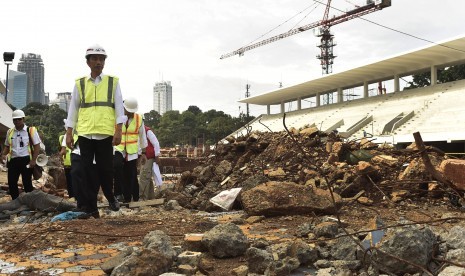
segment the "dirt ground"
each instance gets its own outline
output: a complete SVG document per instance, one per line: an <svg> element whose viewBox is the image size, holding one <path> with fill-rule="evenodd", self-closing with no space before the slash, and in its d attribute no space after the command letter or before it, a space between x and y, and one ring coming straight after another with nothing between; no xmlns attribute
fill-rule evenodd
<svg viewBox="0 0 465 276"><path fill-rule="evenodd" d="M121 242L138 244L148 232L155 230L161 230L170 236L173 244L183 246L184 235L190 233L204 233L219 223L231 221L238 222L251 241L262 236L272 243L276 243L296 239L298 226L306 223L318 221L319 217L297 215L266 218L258 223L248 224L244 222L245 215L241 212L226 213L222 216L213 216L189 210L173 211L164 211L162 207L145 207L132 215L121 214L117 216L109 216L110 212L105 209L101 209L102 219L76 220L51 223L49 218L42 223L27 223L9 230L6 224L2 225L3 233L0 243L0 249L5 252L26 256L32 256L37 250L73 248L84 242L96 245L107 245ZM346 228L354 230L359 230L365 227L368 220L377 216L381 218L387 225L397 225L400 217L422 224L434 225L441 228L445 231L457 223L464 223L465 213L450 205L446 199L430 199L426 197L414 200L408 200L399 204L389 204L385 201L366 206L356 202L349 203L340 210L340 218ZM208 270L203 272L208 275L231 275L232 269L247 263L244 257L217 259L207 255L204 261ZM444 220L445 216L459 218L452 220ZM32 270L30 276L40 272ZM304 238L308 243L312 240Z"/></svg>
<svg viewBox="0 0 465 276"><path fill-rule="evenodd" d="M299 226L305 223L319 223L322 218L315 215L291 215L266 218L257 223L247 224L245 220L247 216L243 211L237 210L221 215L184 209L179 211L166 211L161 207L144 207L130 211L124 206L120 212L114 213L104 207L100 208L101 219L77 220L50 223L51 216L42 216L43 222L26 223L20 222L13 223L9 220L0 223L2 234L0 241L0 252L16 255L22 258L32 258L38 251L56 249L64 250L78 247L85 243L105 247L115 243L140 244L146 234L154 230L161 230L171 237L173 245L185 246L184 238L186 234L204 233L218 224L231 221L239 225L251 242L259 238L264 238L271 243L278 243L300 238L309 243L318 242L308 237L301 237L297 234ZM452 206L448 198L444 196L436 197L427 193L422 196L408 196L397 202L392 202L388 199L380 199L376 201L363 204L355 200L349 201L340 209L339 216L343 226L353 232L361 230L367 230L367 223L376 217L380 218L386 226L400 227L399 222L401 218L417 223L430 225L446 231L456 224L465 225L465 212L457 207ZM202 271L205 275L232 275L231 270L247 263L245 257L217 259L205 254ZM31 267L28 275L46 275L37 267ZM0 171L0 183L4 188L7 182L6 172ZM104 275L102 270L99 274L67 274L70 275ZM4 202L10 197L6 195L0 202ZM96 266L106 261L102 258L101 263L95 262Z"/></svg>

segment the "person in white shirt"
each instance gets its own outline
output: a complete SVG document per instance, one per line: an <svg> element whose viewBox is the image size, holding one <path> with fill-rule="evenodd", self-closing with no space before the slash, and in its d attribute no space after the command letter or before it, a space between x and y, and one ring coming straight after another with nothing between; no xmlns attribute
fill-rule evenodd
<svg viewBox="0 0 465 276"><path fill-rule="evenodd" d="M82 211L87 214L79 218L100 217L97 207L97 195L101 184L111 188L113 179L113 146L121 143L121 128L125 118L119 77L102 74L107 56L106 51L100 45L92 45L86 51L86 61L91 71L90 76L83 77L76 79L68 112L66 143L67 147L74 149L73 131L76 127L79 134L79 144L84 178L81 195ZM94 156L100 179L103 183L92 181L92 173ZM115 197L109 204L116 203Z"/></svg>
<svg viewBox="0 0 465 276"><path fill-rule="evenodd" d="M25 115L23 111L18 109L13 112L12 116L15 127L8 130L4 148L0 158L0 162L5 163L5 158L8 154L8 161L7 165L8 169L8 180L9 192L13 200L19 196L18 180L21 174L23 186L26 193L33 191L32 180L32 169L36 164L36 160L39 153L41 140L35 127L28 127L25 123Z"/></svg>
<svg viewBox="0 0 465 276"><path fill-rule="evenodd" d="M138 109L138 103L136 99L130 96L129 98L125 99L123 104L127 120L122 127L122 139L121 144L115 146L114 151L113 164L115 173L114 174L114 192L117 197L122 195L124 203L127 203L139 200L139 186L137 182L137 168L140 148L142 153L141 162L145 163L145 149L147 146L147 139L143 121L141 115L136 113Z"/></svg>
<svg viewBox="0 0 465 276"><path fill-rule="evenodd" d="M147 161L142 165L140 173L139 190L140 198L143 200L147 200L154 199L156 196L154 190L154 185L153 181L152 176L157 177L153 170L154 163L159 165L160 148L159 141L154 133L149 127L145 126L146 136L147 136L148 144L146 150L146 157ZM158 186L162 184L157 182Z"/></svg>

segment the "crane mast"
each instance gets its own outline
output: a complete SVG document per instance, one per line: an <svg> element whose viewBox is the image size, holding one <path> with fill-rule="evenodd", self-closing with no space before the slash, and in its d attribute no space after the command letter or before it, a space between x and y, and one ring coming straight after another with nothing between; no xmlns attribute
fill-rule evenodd
<svg viewBox="0 0 465 276"><path fill-rule="evenodd" d="M330 33L330 27L349 20L377 11L387 7L391 6L391 0L367 0L367 4L365 6L361 6L335 17L329 18L328 19L331 0L328 0L323 19L319 21L298 27L292 29L288 31L252 44L242 47L236 50L221 56L220 59L224 59L236 55L242 56L245 52L282 39L315 28L320 27L317 36L321 37L320 42L322 42L318 46L321 50L321 54L316 56L321 62L323 74L327 74L332 72L332 68L333 60L335 57L333 53L333 48L336 44L333 40L334 36Z"/></svg>

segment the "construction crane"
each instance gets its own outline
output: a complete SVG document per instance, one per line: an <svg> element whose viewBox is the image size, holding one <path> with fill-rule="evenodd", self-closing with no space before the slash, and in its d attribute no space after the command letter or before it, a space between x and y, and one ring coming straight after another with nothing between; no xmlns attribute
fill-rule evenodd
<svg viewBox="0 0 465 276"><path fill-rule="evenodd" d="M333 53L333 47L336 45L333 39L334 35L330 33L330 28L335 25L391 6L391 0L367 0L367 4L365 6L357 7L354 9L334 17L328 19L331 0L328 0L326 6L325 12L322 20L299 27L294 28L286 32L240 48L232 52L222 55L219 59L224 59L236 55L242 56L245 52L256 48L276 41L311 29L320 28L316 31L316 35L321 38L321 43L317 47L321 49L321 54L317 55L317 59L319 59L322 67L322 73L327 74L332 73L332 65L335 57Z"/></svg>

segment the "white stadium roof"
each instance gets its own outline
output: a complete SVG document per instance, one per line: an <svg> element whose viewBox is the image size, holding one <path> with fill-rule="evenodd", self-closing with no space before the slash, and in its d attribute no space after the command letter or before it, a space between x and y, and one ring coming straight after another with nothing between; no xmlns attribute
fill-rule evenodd
<svg viewBox="0 0 465 276"><path fill-rule="evenodd" d="M430 70L432 66L443 67L465 63L465 36L460 37L438 43L432 46L425 47L404 53L369 64L338 73L329 75L299 84L247 98L242 99L238 102L260 105L273 105L296 100L296 99L314 96L318 93L334 92L339 88L345 89L364 85L365 82L372 83L392 79L396 75L400 77L414 74Z"/></svg>

